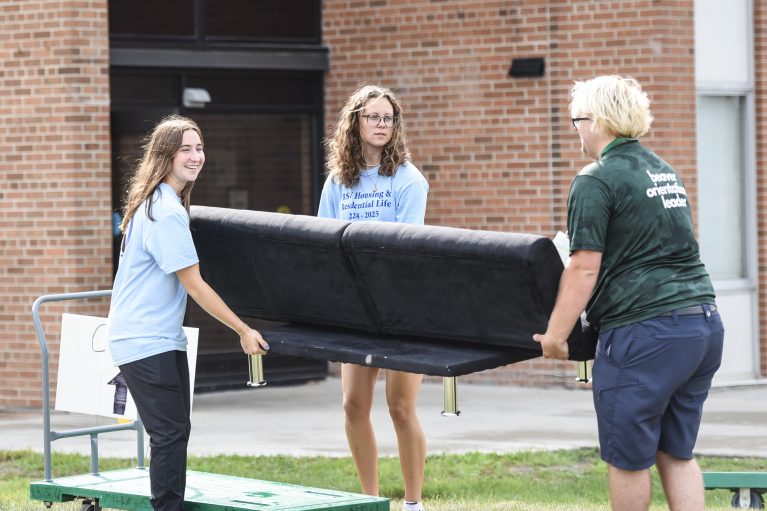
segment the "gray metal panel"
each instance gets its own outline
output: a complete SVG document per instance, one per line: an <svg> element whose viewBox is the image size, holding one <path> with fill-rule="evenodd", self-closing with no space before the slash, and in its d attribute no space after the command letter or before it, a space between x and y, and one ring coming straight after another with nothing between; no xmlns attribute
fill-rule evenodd
<svg viewBox="0 0 767 511"><path fill-rule="evenodd" d="M130 67L154 67L189 68L189 62L194 62L196 68L223 69L252 69L314 71L325 71L329 69L329 49L325 47L303 47L289 48L282 47L278 48L262 48L250 50L205 50L134 48L110 48L110 62L111 66Z"/></svg>

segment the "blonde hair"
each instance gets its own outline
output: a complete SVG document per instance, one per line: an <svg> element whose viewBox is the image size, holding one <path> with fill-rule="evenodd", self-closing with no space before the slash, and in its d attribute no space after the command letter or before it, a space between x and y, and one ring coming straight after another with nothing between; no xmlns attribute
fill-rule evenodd
<svg viewBox="0 0 767 511"><path fill-rule="evenodd" d="M328 156L326 165L327 173L349 189L359 182L361 169L365 167L360 130L360 113L371 99L385 98L391 103L395 120L391 139L383 149L379 171L379 175L390 176L395 174L398 167L411 158L407 144L401 106L393 92L386 88L373 85L361 85L347 100L339 114L339 119L333 135L324 141Z"/></svg>
<svg viewBox="0 0 767 511"><path fill-rule="evenodd" d="M189 130L196 131L202 142L202 133L197 124L189 118L178 115L172 115L164 118L157 124L147 138L143 147L143 155L130 181L123 209L123 219L120 226L121 232L125 232L132 218L140 205L146 201L146 211L148 218L153 219L151 213L152 201L146 199L152 196L155 190L172 171L173 158L181 146L184 133ZM191 191L194 185L193 181L185 184L180 194L185 208L189 212Z"/></svg>
<svg viewBox="0 0 767 511"><path fill-rule="evenodd" d="M592 122L592 130L597 133L616 136L635 138L647 133L653 120L650 110L650 101L646 93L642 91L641 85L633 77L623 77L615 75L604 75L585 81L576 81L571 91L571 113L573 117L588 117Z"/></svg>

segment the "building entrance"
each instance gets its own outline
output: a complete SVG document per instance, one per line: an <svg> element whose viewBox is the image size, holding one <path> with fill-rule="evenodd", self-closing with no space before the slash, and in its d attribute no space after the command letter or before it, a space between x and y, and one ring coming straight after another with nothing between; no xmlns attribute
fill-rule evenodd
<svg viewBox="0 0 767 511"><path fill-rule="evenodd" d="M113 70L111 77L112 101L111 125L113 160L112 168L113 210L120 211L131 172L137 163L144 137L163 116L174 113L188 116L199 124L204 137L206 162L192 194L192 204L197 205L301 214L314 214L318 197L320 169L321 73L217 70L180 71L136 68ZM247 379L247 364L235 334L210 317L190 300L185 324L200 328L196 390L214 390L244 386ZM265 365L265 377L271 383L282 383L321 378L327 374L326 362L273 355ZM120 234L114 233L114 261L116 270ZM259 323L252 319L251 326L258 329Z"/></svg>

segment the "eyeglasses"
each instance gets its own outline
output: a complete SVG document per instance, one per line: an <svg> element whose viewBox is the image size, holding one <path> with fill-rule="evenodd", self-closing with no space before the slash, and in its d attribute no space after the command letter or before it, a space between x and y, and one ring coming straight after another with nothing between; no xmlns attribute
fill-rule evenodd
<svg viewBox="0 0 767 511"><path fill-rule="evenodd" d="M377 114L368 114L366 115L361 115L361 117L366 117L368 125L373 126L378 126L381 121L383 121L384 126L388 128L392 128L397 118L393 116L385 116L383 117Z"/></svg>
<svg viewBox="0 0 767 511"><path fill-rule="evenodd" d="M585 117L576 117L578 118L573 118L571 119L573 127L577 130L579 126L581 121L590 120L592 119Z"/></svg>

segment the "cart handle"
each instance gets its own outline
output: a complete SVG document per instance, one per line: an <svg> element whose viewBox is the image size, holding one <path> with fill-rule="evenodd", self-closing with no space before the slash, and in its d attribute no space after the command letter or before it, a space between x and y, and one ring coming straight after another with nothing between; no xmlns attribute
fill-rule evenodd
<svg viewBox="0 0 767 511"><path fill-rule="evenodd" d="M49 354L48 345L43 329L39 311L42 304L47 302L108 297L113 293L110 289L84 292L44 295L36 299L32 307L32 313L37 337L41 352L43 432L44 468L44 480L48 482L52 481L51 444L54 440L76 436L91 436L91 473L98 473L98 455L97 434L111 431L136 430L138 437L138 447L137 460L139 468L143 468L144 462L143 431L143 425L140 420L125 424L80 429L62 432L52 432L50 425L50 397Z"/></svg>

